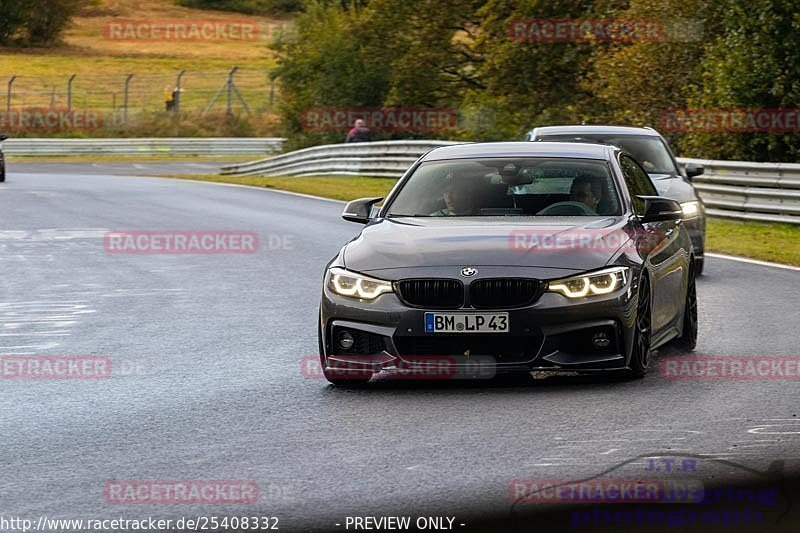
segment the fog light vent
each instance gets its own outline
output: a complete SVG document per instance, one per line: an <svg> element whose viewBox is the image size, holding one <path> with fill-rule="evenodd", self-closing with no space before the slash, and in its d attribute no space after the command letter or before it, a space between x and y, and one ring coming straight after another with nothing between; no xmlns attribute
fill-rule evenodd
<svg viewBox="0 0 800 533"><path fill-rule="evenodd" d="M592 339L592 343L595 348L602 349L607 348L611 344L611 340L607 332L603 331L599 331L593 335Z"/></svg>
<svg viewBox="0 0 800 533"><path fill-rule="evenodd" d="M338 343L341 348L345 350L350 350L354 346L355 340L350 332L346 331L341 331L338 336Z"/></svg>

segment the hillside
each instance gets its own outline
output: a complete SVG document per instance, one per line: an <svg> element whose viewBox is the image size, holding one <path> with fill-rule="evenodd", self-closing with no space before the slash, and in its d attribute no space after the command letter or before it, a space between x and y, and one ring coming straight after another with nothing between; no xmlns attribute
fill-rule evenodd
<svg viewBox="0 0 800 533"><path fill-rule="evenodd" d="M65 34L62 45L54 48L0 48L0 81L4 89L11 76L17 76L13 83L12 107L66 107L68 78L76 73L73 85L73 107L98 109L118 115L122 114L125 78L132 73L128 94L130 118L164 110L166 95L173 88L178 71L187 70L183 78L182 112L200 114L226 80L228 71L234 66L240 67L234 80L254 115L269 113L271 84L268 76L274 61L267 44L277 31L285 31L289 21L224 12L194 9L177 6L170 0L99 0L98 5L83 9ZM209 25L219 27L248 28L247 39L240 39L233 31L220 39L171 39L157 33L158 29L176 23L187 28ZM223 95L212 111L225 111ZM151 32L137 35L129 29L143 27Z"/></svg>

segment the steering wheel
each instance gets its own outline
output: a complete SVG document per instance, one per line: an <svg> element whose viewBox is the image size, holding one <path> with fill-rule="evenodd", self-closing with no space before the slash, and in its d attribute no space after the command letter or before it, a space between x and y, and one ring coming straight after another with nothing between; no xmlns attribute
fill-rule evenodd
<svg viewBox="0 0 800 533"><path fill-rule="evenodd" d="M597 216L597 213L584 203L576 201L565 201L552 204L539 211L536 215L547 216Z"/></svg>

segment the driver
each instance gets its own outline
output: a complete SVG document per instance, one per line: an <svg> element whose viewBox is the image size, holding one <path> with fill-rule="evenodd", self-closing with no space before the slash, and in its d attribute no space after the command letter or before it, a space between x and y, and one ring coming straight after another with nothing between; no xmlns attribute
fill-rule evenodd
<svg viewBox="0 0 800 533"><path fill-rule="evenodd" d="M596 213L597 207L602 198L603 193L601 184L599 180L587 177L576 177L571 185L570 192L570 201L583 203Z"/></svg>
<svg viewBox="0 0 800 533"><path fill-rule="evenodd" d="M445 208L431 213L431 216L468 216L474 214L474 184L471 179L466 178L458 179L455 175L453 171L449 171L445 179L447 181L443 194L443 200L445 204Z"/></svg>

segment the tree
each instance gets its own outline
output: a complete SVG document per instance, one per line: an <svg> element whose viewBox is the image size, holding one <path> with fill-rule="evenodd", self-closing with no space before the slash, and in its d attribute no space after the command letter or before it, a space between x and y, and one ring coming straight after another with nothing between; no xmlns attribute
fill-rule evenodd
<svg viewBox="0 0 800 533"><path fill-rule="evenodd" d="M381 107L389 88L389 66L367 52L359 36L363 18L362 10L356 6L345 8L319 1L310 1L303 12L295 18L296 30L272 46L279 54L278 65L274 74L281 82L280 111L285 129L295 146L340 141L345 133L338 131L310 131L303 123L304 114L316 108L341 108L345 109Z"/></svg>
<svg viewBox="0 0 800 533"><path fill-rule="evenodd" d="M519 139L530 127L560 123L573 123L593 114L594 110L589 91L579 83L589 68L593 50L609 46L605 43L564 40L560 42L530 42L516 32L519 25L533 20L593 18L600 13L598 3L592 0L570 0L558 3L535 0L488 0L479 12L483 22L474 48L482 60L478 66L478 76L486 90L471 90L466 97L467 101L495 118L493 127L482 133L489 139ZM620 2L602 2L604 16L612 16Z"/></svg>
<svg viewBox="0 0 800 533"><path fill-rule="evenodd" d="M800 21L795 0L762 0L755 2L744 0L729 0L721 15L720 31L709 46L699 65L702 81L687 100L691 107L714 109L742 108L746 109L773 108L794 109L800 108L800 51L794 37L800 34ZM691 132L682 137L680 144L686 152L705 157L739 159L761 161L797 161L800 156L800 137L796 131L789 133L752 132L748 133L713 133Z"/></svg>
<svg viewBox="0 0 800 533"><path fill-rule="evenodd" d="M89 4L89 0L39 0L35 2L28 0L0 0L0 45L49 45L55 43L69 23L71 18L81 6Z"/></svg>
<svg viewBox="0 0 800 533"><path fill-rule="evenodd" d="M624 19L652 20L658 23L661 35L654 40L640 40L618 43L608 49L598 50L592 60L592 67L584 82L586 89L598 99L594 121L610 121L622 124L659 126L664 111L685 106L692 85L698 85L697 69L704 52L704 40L715 33L714 25L709 16L715 9L714 0L632 0L630 7L618 15Z"/></svg>

